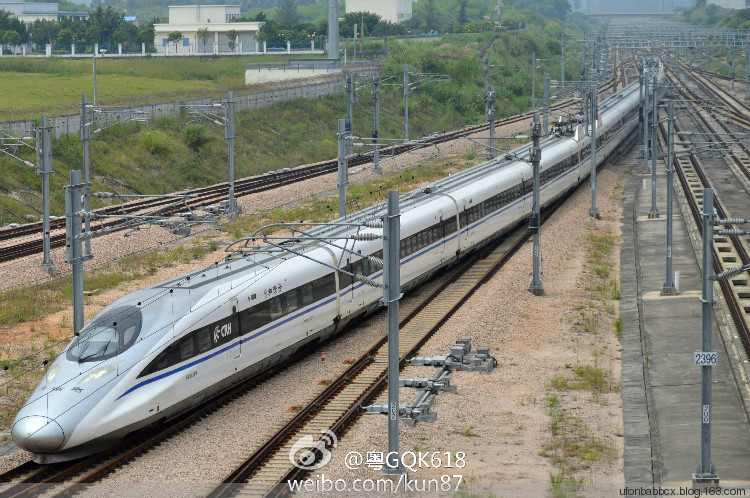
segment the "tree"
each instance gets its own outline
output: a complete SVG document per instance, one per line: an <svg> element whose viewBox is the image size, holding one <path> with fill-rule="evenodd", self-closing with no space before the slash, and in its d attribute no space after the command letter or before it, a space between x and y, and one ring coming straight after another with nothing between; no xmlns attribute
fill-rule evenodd
<svg viewBox="0 0 750 498"><path fill-rule="evenodd" d="M32 42L39 44L53 43L56 38L60 28L57 22L48 20L36 20L32 25Z"/></svg>
<svg viewBox="0 0 750 498"><path fill-rule="evenodd" d="M343 21L340 22L340 32L344 37L353 36L353 26L356 22L358 26L358 33L367 33L371 35L374 32L377 25L382 19L376 14L368 12L352 12L344 15Z"/></svg>
<svg viewBox="0 0 750 498"><path fill-rule="evenodd" d="M438 17L434 0L424 0L425 17L424 20L424 28L428 30L438 30L440 27L440 23Z"/></svg>
<svg viewBox="0 0 750 498"><path fill-rule="evenodd" d="M294 0L279 0L279 5L276 17L276 20L281 23L285 23L289 25L296 25L299 21L299 15L297 11L297 6Z"/></svg>
<svg viewBox="0 0 750 498"><path fill-rule="evenodd" d="M459 0L459 7L458 24L462 25L467 24L468 21L467 16L466 9L468 1L469 0Z"/></svg>
<svg viewBox="0 0 750 498"><path fill-rule="evenodd" d="M183 37L182 33L178 31L174 31L169 33L167 39L168 43L174 43L175 45L175 54L177 51L177 47L179 42L182 41Z"/></svg>
<svg viewBox="0 0 750 498"><path fill-rule="evenodd" d="M262 11L260 11L252 20L252 21L259 22L266 22L268 19L266 14Z"/></svg>
<svg viewBox="0 0 750 498"><path fill-rule="evenodd" d="M4 45L9 45L12 51L15 46L21 43L22 39L21 35L17 31L7 30L1 33L0 32L1 38L0 42Z"/></svg>
<svg viewBox="0 0 750 498"><path fill-rule="evenodd" d="M234 51L239 34L236 30L232 29L232 30L227 31L226 36L228 40L228 45L230 49L230 50Z"/></svg>
<svg viewBox="0 0 750 498"><path fill-rule="evenodd" d="M99 36L97 41L106 41L112 44L115 31L120 27L121 23L125 22L120 14L119 14L109 5L105 10L101 6L90 12L90 20L91 26L96 26L99 30Z"/></svg>
<svg viewBox="0 0 750 498"><path fill-rule="evenodd" d="M99 27L94 25L90 25L85 31L85 37L88 42L92 44L100 43L101 39L101 31Z"/></svg>
<svg viewBox="0 0 750 498"><path fill-rule="evenodd" d="M75 36L73 32L70 28L64 28L59 31L57 36L57 40L59 44L69 45L73 44L75 40Z"/></svg>
<svg viewBox="0 0 750 498"><path fill-rule="evenodd" d="M203 27L204 28L199 28L197 31L197 37L202 43L203 47L203 51L205 51L206 47L206 45L210 36L210 32L207 28Z"/></svg>
<svg viewBox="0 0 750 498"><path fill-rule="evenodd" d="M115 31L113 35L113 41L117 43L128 43L136 39L138 34L138 30L133 24L129 22L123 21L120 25Z"/></svg>
<svg viewBox="0 0 750 498"><path fill-rule="evenodd" d="M146 45L150 45L154 43L155 35L155 31L153 26L154 22L152 22L141 25L135 40L140 43L145 43Z"/></svg>

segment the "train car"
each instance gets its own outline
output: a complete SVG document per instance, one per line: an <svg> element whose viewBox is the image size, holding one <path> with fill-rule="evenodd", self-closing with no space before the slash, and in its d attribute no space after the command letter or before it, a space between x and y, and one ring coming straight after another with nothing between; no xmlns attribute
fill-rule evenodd
<svg viewBox="0 0 750 498"><path fill-rule="evenodd" d="M216 264L126 295L111 304L89 322L56 359L14 420L11 436L17 445L33 453L34 460L40 463L64 461L101 451L132 432L178 415L226 389L273 366L312 341L320 341L341 330L352 319L377 309L383 291L366 284L367 279L382 283L382 240L346 240L335 243L304 243L290 238L284 245L300 254L259 249L232 253ZM404 292L503 234L528 217L532 207L532 175L530 165L523 160L496 158L401 196L401 281ZM542 141L541 174L541 204L548 205L584 180L590 172L591 139L580 124L568 135L551 135ZM638 125L639 90L636 82L601 103L598 125L598 163L603 162ZM381 203L325 225L311 228L305 232L321 236L379 233L371 222L383 217L385 206ZM528 157L529 145L513 150L513 157Z"/></svg>

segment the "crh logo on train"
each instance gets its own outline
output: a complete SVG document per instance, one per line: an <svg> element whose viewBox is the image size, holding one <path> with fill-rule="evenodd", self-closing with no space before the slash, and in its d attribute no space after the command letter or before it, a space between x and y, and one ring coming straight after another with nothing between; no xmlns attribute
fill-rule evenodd
<svg viewBox="0 0 750 498"><path fill-rule="evenodd" d="M214 329L213 339L215 343L219 342L221 338L224 338L231 335L232 331L231 330L231 322L220 326L217 325Z"/></svg>

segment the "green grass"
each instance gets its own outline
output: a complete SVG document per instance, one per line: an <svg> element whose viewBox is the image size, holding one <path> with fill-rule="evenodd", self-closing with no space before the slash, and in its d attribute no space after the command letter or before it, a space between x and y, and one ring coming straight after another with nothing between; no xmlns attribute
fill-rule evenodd
<svg viewBox="0 0 750 498"><path fill-rule="evenodd" d="M622 321L621 316L618 315L614 320L613 318L613 325L615 329L615 335L618 340L621 340L622 337L623 325Z"/></svg>

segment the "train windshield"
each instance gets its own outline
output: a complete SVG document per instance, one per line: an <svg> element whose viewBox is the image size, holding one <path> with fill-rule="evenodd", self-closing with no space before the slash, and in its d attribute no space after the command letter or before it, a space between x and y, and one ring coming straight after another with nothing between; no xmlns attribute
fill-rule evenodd
<svg viewBox="0 0 750 498"><path fill-rule="evenodd" d="M66 354L68 360L81 362L92 361L103 361L123 352L133 345L140 333L142 326L142 315L140 309L134 306L125 306L112 309L98 317L82 330L79 336L73 341Z"/></svg>

